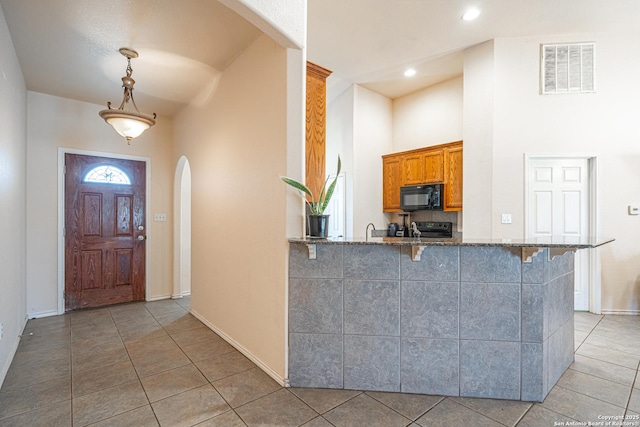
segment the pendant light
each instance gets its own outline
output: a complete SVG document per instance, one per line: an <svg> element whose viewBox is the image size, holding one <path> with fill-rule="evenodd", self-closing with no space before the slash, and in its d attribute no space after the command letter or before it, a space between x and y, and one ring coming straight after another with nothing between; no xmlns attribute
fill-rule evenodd
<svg viewBox="0 0 640 427"><path fill-rule="evenodd" d="M140 113L135 103L133 96L133 87L135 82L132 77L131 58L138 58L138 53L130 48L119 48L120 53L127 58L126 76L122 77L124 93L122 102L118 109L111 109L111 102L107 103L108 108L99 112L100 117L104 119L108 124L112 125L118 133L127 139L128 144L131 144L131 139L136 137L155 124L156 114L150 115ZM129 100L136 111L126 110L125 107L129 105Z"/></svg>

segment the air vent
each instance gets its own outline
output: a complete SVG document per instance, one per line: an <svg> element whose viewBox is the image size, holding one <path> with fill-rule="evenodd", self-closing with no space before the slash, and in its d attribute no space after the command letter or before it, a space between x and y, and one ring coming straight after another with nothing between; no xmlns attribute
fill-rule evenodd
<svg viewBox="0 0 640 427"><path fill-rule="evenodd" d="M541 94L591 93L595 92L594 79L595 43L580 43L578 44L564 44L542 45L541 74Z"/></svg>

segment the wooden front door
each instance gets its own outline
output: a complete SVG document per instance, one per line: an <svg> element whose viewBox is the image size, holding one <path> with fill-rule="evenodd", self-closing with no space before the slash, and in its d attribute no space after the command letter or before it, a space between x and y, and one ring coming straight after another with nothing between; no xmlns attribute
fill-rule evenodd
<svg viewBox="0 0 640 427"><path fill-rule="evenodd" d="M146 163L138 161L71 154L66 153L65 161L65 310L72 310L140 300L145 300L145 244L146 234L145 211Z"/></svg>

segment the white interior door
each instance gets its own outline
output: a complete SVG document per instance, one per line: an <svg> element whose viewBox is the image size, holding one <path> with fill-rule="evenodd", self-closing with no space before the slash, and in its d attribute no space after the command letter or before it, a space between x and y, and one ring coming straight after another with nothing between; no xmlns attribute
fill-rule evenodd
<svg viewBox="0 0 640 427"><path fill-rule="evenodd" d="M589 160L584 158L534 158L529 162L528 221L528 237L551 236L581 237L589 235L589 182ZM589 250L578 250L575 255L575 293L574 306L575 310L589 310Z"/></svg>
<svg viewBox="0 0 640 427"><path fill-rule="evenodd" d="M329 230L328 237L345 237L346 205L346 185L345 174L341 173L338 178L334 192L329 204L325 213L329 214ZM332 180L335 174L328 179Z"/></svg>

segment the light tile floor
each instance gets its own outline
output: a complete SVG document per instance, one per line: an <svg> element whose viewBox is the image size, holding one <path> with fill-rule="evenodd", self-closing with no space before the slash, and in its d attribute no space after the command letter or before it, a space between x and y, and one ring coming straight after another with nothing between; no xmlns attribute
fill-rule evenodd
<svg viewBox="0 0 640 427"><path fill-rule="evenodd" d="M241 354L188 313L190 299L174 300L128 304L46 318L29 320L18 350L0 391L0 426L194 426L304 426L308 427L343 426L480 426L640 425L640 384L636 383L640 354L640 316L600 316L584 313L575 313L576 360L542 404L510 401L343 390L283 388Z"/></svg>

